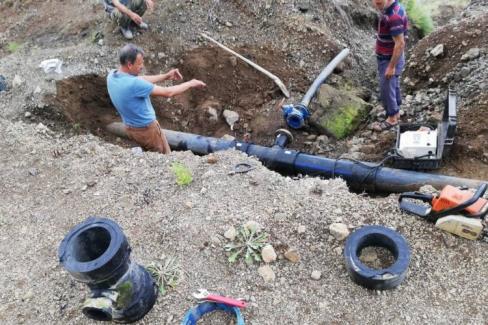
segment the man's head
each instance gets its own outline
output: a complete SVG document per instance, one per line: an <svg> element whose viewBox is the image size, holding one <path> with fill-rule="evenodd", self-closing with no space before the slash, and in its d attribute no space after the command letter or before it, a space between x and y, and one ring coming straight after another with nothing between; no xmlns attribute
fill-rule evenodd
<svg viewBox="0 0 488 325"><path fill-rule="evenodd" d="M119 60L122 67L124 71L130 74L135 76L139 75L144 67L144 51L139 47L133 44L127 44L119 50Z"/></svg>
<svg viewBox="0 0 488 325"><path fill-rule="evenodd" d="M372 0L373 4L373 6L377 9L381 11L387 8L394 0Z"/></svg>

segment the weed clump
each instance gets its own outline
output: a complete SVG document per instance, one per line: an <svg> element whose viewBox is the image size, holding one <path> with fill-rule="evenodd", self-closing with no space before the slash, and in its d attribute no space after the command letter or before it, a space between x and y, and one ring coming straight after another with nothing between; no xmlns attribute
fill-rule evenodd
<svg viewBox="0 0 488 325"><path fill-rule="evenodd" d="M224 248L224 250L230 253L228 260L231 264L232 263L236 262L238 258L242 255L246 264L250 265L256 262L262 261L261 250L262 252L263 247L267 245L268 235L267 233L261 233L255 228L251 227L241 226L234 241L228 244Z"/></svg>
<svg viewBox="0 0 488 325"><path fill-rule="evenodd" d="M192 181L193 180L191 172L186 166L181 163L177 162L176 162L172 164L170 168L175 175L176 177L176 181L178 185L183 186L189 185Z"/></svg>
<svg viewBox="0 0 488 325"><path fill-rule="evenodd" d="M164 257L162 263L153 263L146 268L149 273L150 273L159 289L160 295L165 295L169 289L173 289L179 284L182 277L182 270L180 265L178 261L175 257Z"/></svg>
<svg viewBox="0 0 488 325"><path fill-rule="evenodd" d="M420 4L415 0L404 0L400 1L405 5L408 17L411 23L419 29L422 37L424 37L431 33L434 29L434 23L431 15L431 11L424 5Z"/></svg>

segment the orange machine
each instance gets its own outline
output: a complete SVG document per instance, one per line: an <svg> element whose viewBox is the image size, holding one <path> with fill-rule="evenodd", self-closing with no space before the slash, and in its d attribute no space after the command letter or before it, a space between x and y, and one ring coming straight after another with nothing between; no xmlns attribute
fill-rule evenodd
<svg viewBox="0 0 488 325"><path fill-rule="evenodd" d="M406 212L420 216L430 221L437 221L439 218L450 215L461 215L472 218L483 218L488 212L488 200L482 198L488 186L487 184L482 184L478 190L474 193L466 189L461 189L448 185L442 190L438 196L416 192L408 192L401 194L399 198L400 208ZM432 205L427 207L405 199L421 200Z"/></svg>

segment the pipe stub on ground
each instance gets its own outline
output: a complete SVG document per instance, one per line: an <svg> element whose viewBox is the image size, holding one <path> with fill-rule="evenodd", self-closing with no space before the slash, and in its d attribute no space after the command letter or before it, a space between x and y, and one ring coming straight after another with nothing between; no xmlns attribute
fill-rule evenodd
<svg viewBox="0 0 488 325"><path fill-rule="evenodd" d="M410 248L405 238L398 233L388 228L381 226L365 226L352 233L347 239L345 244L344 255L347 270L354 282L370 289L379 290L383 290L395 288L402 283L406 276L410 260ZM373 246L387 248L393 255L396 261L390 266L383 269L372 269L363 264L359 259L362 249Z"/></svg>
<svg viewBox="0 0 488 325"><path fill-rule="evenodd" d="M78 281L90 284L106 283L109 287L128 270L129 264L130 247L126 238L122 230L114 221L104 218L91 217L74 227L64 238L59 247L59 261L68 272Z"/></svg>

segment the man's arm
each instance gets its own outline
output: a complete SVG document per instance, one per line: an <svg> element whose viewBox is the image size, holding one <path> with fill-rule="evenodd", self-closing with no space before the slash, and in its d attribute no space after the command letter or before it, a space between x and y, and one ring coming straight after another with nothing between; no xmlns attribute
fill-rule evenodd
<svg viewBox="0 0 488 325"><path fill-rule="evenodd" d="M395 75L395 68L404 51L405 45L404 33L392 37L394 38L393 39L394 43L394 48L393 53L388 66L385 73L385 78L389 79Z"/></svg>
<svg viewBox="0 0 488 325"><path fill-rule="evenodd" d="M128 16L132 21L138 25L140 25L143 21L141 17L136 13L132 11L128 8L122 4L121 4L119 0L112 0L112 2L115 8L116 8L123 14Z"/></svg>
<svg viewBox="0 0 488 325"><path fill-rule="evenodd" d="M155 86L152 91L151 94L153 96L172 97L180 94L192 88L201 88L206 87L206 84L201 81L194 79L193 80L174 86L167 87Z"/></svg>
<svg viewBox="0 0 488 325"><path fill-rule="evenodd" d="M154 84L167 80L181 80L184 78L181 74L178 69L173 69L168 72L168 73L156 75L140 76L138 77Z"/></svg>

